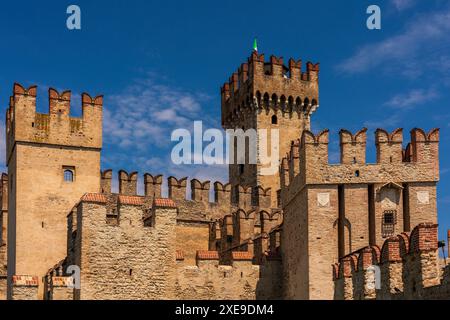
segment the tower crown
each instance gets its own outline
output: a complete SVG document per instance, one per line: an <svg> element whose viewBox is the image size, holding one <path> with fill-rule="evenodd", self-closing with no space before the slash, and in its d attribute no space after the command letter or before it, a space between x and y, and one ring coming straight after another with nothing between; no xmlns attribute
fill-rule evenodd
<svg viewBox="0 0 450 320"><path fill-rule="evenodd" d="M259 54L254 51L248 59L247 63L243 63L238 69L221 88L222 106L222 125L226 128L232 128L240 114L246 110L250 110L253 108L261 109L266 108L280 109L284 112L302 112L306 115L311 115L317 108L319 104L319 90L318 85L319 63L315 64L307 62L306 67L306 71L302 73L302 60L289 59L288 66L284 65L284 61L282 57L271 56L267 63L263 54Z"/></svg>
<svg viewBox="0 0 450 320"><path fill-rule="evenodd" d="M70 111L71 91L65 91L61 93L51 87L49 90L49 111L47 114L37 113L36 108L37 86L32 86L27 89L21 85L16 83L13 90L13 94L10 99L10 104L6 114L7 148L7 153L9 156L15 142L40 143L46 144L95 148L100 149L102 145L102 118L103 96L99 96L92 98L86 93L82 93L82 116L79 118L70 116Z"/></svg>

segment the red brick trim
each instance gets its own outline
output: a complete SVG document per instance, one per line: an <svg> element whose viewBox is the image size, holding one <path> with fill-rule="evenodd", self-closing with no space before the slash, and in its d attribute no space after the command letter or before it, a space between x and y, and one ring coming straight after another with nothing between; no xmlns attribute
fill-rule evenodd
<svg viewBox="0 0 450 320"><path fill-rule="evenodd" d="M249 261L253 260L253 254L249 252L245 252L235 251L233 252L232 253L232 260L237 261Z"/></svg>
<svg viewBox="0 0 450 320"><path fill-rule="evenodd" d="M92 193L87 193L81 197L81 202L86 202L97 203L106 204L107 202L107 198L104 194Z"/></svg>
<svg viewBox="0 0 450 320"><path fill-rule="evenodd" d="M219 260L219 256L218 251L197 251L197 259L200 260Z"/></svg>
<svg viewBox="0 0 450 320"><path fill-rule="evenodd" d="M143 197L135 196L119 195L118 198L118 202L121 204L131 205L135 205L138 206L143 205Z"/></svg>
<svg viewBox="0 0 450 320"><path fill-rule="evenodd" d="M72 285L73 285L74 281L72 277L67 277L56 276L52 277L52 283L53 287L68 287Z"/></svg>
<svg viewBox="0 0 450 320"><path fill-rule="evenodd" d="M26 287L38 286L39 284L39 278L36 276L22 276L15 275L12 279L12 284L16 286L28 286Z"/></svg>
<svg viewBox="0 0 450 320"><path fill-rule="evenodd" d="M175 203L172 199L168 199L158 198L159 199L154 199L153 206L153 207L164 208L177 208L177 207Z"/></svg>
<svg viewBox="0 0 450 320"><path fill-rule="evenodd" d="M423 223L415 227L411 234L410 239L410 253L418 252L423 251L438 250L438 225L430 223Z"/></svg>

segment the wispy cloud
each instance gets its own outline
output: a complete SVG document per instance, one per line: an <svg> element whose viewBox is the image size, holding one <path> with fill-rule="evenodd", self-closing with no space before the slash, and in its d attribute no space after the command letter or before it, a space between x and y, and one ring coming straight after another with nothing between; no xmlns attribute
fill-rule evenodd
<svg viewBox="0 0 450 320"><path fill-rule="evenodd" d="M403 11L412 7L416 4L416 0L391 0L391 2L398 11Z"/></svg>
<svg viewBox="0 0 450 320"><path fill-rule="evenodd" d="M375 43L367 44L359 48L352 56L345 60L337 67L339 71L350 74L360 73L372 70L375 68L389 71L395 74L401 74L411 77L416 77L428 72L432 71L447 75L450 69L448 63L443 65L440 62L449 60L450 56L448 48L450 47L450 37L448 37L450 30L450 8L447 7L442 10L416 16L407 23L402 32Z"/></svg>
<svg viewBox="0 0 450 320"><path fill-rule="evenodd" d="M423 104L431 101L438 98L439 96L438 92L433 88L427 90L423 89L415 89L408 91L410 92L398 94L391 98L385 105L397 108L407 110L405 109L410 109L414 107L419 104Z"/></svg>
<svg viewBox="0 0 450 320"><path fill-rule="evenodd" d="M209 100L208 96L202 93L192 93L172 86L157 84L153 79L153 75L144 79L140 79L121 93L111 96L107 100L107 107L104 116L104 133L106 142L113 144L121 148L127 148L131 146L140 149L152 146L162 147L170 143L170 133L174 128L190 126L192 121L199 118L201 111L201 104Z"/></svg>
<svg viewBox="0 0 450 320"><path fill-rule="evenodd" d="M212 103L212 99L207 94L200 92L192 92L166 83L161 85L161 78L149 73L147 76L141 79L136 79L133 84L120 93L106 98L104 116L104 134L105 146L108 150L102 161L105 166L117 169L123 167L129 170L147 172L155 174L173 175L179 177L187 176L194 178L213 181L226 179L227 171L225 166L176 165L170 160L171 148L175 143L171 141L171 132L176 129L181 128L192 131L194 121L203 120L204 130L219 126L219 121L211 118L203 111L207 104Z"/></svg>
<svg viewBox="0 0 450 320"><path fill-rule="evenodd" d="M402 119L399 113L394 113L383 119L372 120L364 122L364 126L370 129L383 128L392 128L397 127L400 123Z"/></svg>

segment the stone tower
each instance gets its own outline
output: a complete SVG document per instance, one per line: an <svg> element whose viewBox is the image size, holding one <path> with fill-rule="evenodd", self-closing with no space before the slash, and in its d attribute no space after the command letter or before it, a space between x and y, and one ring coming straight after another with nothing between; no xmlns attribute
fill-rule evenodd
<svg viewBox="0 0 450 320"><path fill-rule="evenodd" d="M6 117L6 127L8 179L8 258L8 284L13 275L33 275L44 276L50 266L63 259L66 255L67 230L66 215L85 192L100 192L100 153L102 145L102 95L93 99L87 94L82 94L82 118L70 117L70 90L59 94L55 89L49 89L49 114L36 113L36 86L26 89L19 84L15 84Z"/></svg>
<svg viewBox="0 0 450 320"><path fill-rule="evenodd" d="M254 51L247 63L243 63L237 72L233 73L228 83L225 83L221 89L222 105L222 125L224 129L243 130L255 129L258 133L257 154L261 152L260 147L261 129L267 129L267 148L268 152L273 148L274 152L278 151L278 159L282 158L290 151L291 141L298 139L304 130L310 130L310 117L319 106L319 91L318 84L319 64L306 63L306 72L302 72L302 62L290 59L287 67L283 64L283 59L271 55L270 62L265 62L264 55ZM273 173L269 173L263 168L269 168L270 164L264 164L259 161L255 164L250 164L247 157L245 164L231 163L229 169L230 183L234 186L239 185L247 187L255 187L259 185L265 188L271 188L272 206L276 208L279 204L277 195L280 188L279 172L277 168ZM279 134L279 140L278 149L270 145L273 133L272 129L277 129ZM248 157L249 151L247 146L246 153Z"/></svg>

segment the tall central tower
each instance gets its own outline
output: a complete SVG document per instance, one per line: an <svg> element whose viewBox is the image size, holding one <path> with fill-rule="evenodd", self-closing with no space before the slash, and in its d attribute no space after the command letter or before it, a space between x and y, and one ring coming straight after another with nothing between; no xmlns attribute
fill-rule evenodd
<svg viewBox="0 0 450 320"><path fill-rule="evenodd" d="M8 286L13 275L31 275L44 276L50 267L62 260L66 256L67 230L66 215L85 192L100 192L100 153L102 145L102 96L92 99L87 93L82 96L82 118L70 117L70 104L71 94L68 90L60 94L54 89L49 89L49 114L36 113L36 87L25 88L16 83L6 115L7 158L8 174L8 255L7 260Z"/></svg>
<svg viewBox="0 0 450 320"><path fill-rule="evenodd" d="M289 59L288 67L284 65L283 59L271 55L270 62L265 62L264 55L254 50L247 63L243 63L240 67L223 86L221 90L222 125L224 129L245 130L254 129L261 133L260 129L267 129L267 149L272 157L270 150L278 151L278 159L282 159L290 150L291 142L300 138L304 130L310 130L310 117L319 106L319 87L318 83L319 65L308 62L306 66L306 72L302 72L302 60ZM271 188L272 202L273 207L278 207L278 199L277 195L280 188L280 182L278 170L269 174L264 169L271 166L260 162L250 164L247 157L245 164L232 163L229 167L229 176L232 186L240 185L248 187L262 186L264 188ZM278 130L279 140L278 148L270 145L274 133L273 129ZM262 135L258 134L258 143Z"/></svg>

